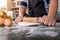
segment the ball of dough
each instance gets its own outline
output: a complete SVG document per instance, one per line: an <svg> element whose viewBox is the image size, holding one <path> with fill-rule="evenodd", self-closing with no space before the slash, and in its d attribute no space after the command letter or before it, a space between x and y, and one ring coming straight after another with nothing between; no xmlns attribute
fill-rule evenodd
<svg viewBox="0 0 60 40"><path fill-rule="evenodd" d="M7 13L2 10L0 10L0 16L4 17L3 18L7 17Z"/></svg>
<svg viewBox="0 0 60 40"><path fill-rule="evenodd" d="M8 19L5 19L4 21L4 25L7 26L12 26L12 20Z"/></svg>
<svg viewBox="0 0 60 40"><path fill-rule="evenodd" d="M4 21L2 17L0 17L0 25L1 27L4 23Z"/></svg>

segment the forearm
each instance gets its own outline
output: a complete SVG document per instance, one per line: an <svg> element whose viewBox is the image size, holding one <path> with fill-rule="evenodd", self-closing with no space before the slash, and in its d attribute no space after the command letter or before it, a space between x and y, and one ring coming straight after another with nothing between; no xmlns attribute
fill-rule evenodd
<svg viewBox="0 0 60 40"><path fill-rule="evenodd" d="M19 16L24 17L25 11L26 13L26 8L22 7L20 7L19 10Z"/></svg>
<svg viewBox="0 0 60 40"><path fill-rule="evenodd" d="M24 17L25 12L26 14L27 4L27 0L20 0L20 5L19 12L19 16Z"/></svg>
<svg viewBox="0 0 60 40"><path fill-rule="evenodd" d="M51 0L50 4L49 5L49 11L48 16L55 18L56 18L56 16L58 8L58 0Z"/></svg>

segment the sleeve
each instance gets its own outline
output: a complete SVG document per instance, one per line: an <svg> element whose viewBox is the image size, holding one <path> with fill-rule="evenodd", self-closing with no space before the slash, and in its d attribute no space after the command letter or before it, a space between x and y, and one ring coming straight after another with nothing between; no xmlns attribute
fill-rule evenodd
<svg viewBox="0 0 60 40"><path fill-rule="evenodd" d="M27 7L27 4L28 0L20 0L20 7Z"/></svg>

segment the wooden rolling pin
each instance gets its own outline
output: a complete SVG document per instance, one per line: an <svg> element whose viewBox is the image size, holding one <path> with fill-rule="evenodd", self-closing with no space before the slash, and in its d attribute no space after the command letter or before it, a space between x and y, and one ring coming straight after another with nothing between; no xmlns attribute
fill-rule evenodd
<svg viewBox="0 0 60 40"><path fill-rule="evenodd" d="M23 20L23 22L29 22L36 23L37 21L37 17L24 17Z"/></svg>

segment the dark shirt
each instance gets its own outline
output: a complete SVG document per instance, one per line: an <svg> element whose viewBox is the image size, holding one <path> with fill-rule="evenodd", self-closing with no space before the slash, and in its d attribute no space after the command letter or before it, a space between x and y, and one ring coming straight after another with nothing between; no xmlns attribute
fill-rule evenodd
<svg viewBox="0 0 60 40"><path fill-rule="evenodd" d="M42 17L43 15L47 15L47 11L46 13L45 7L44 0L25 0L26 2L21 1L21 5L25 6L26 8L27 6L27 2L28 4L28 6L29 10L27 15L25 16L34 17Z"/></svg>

